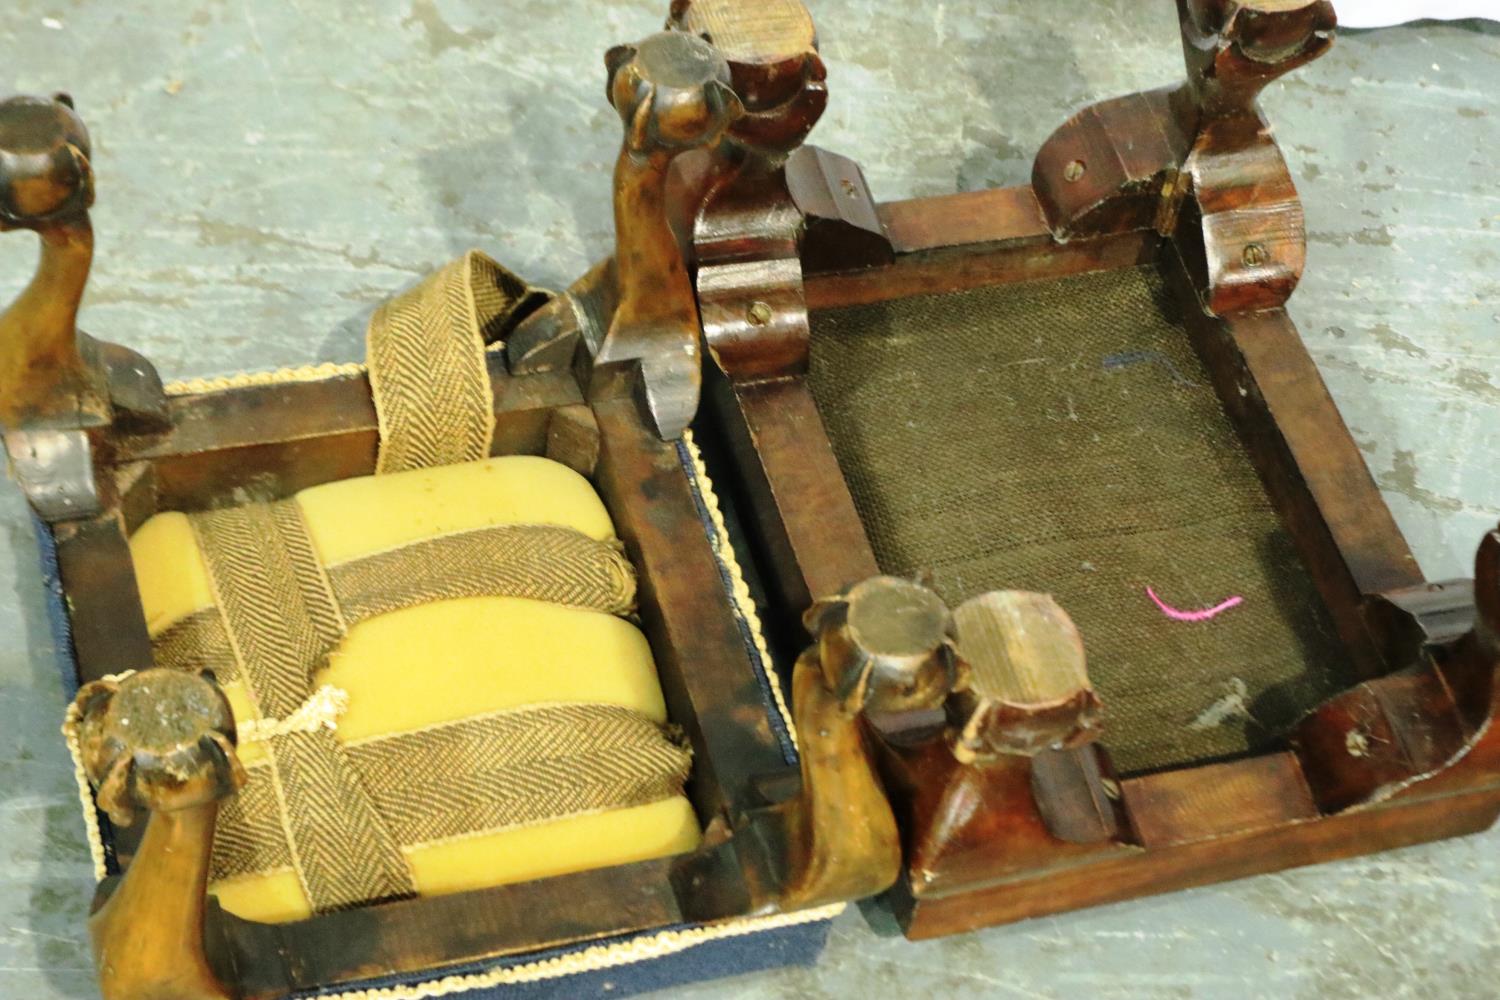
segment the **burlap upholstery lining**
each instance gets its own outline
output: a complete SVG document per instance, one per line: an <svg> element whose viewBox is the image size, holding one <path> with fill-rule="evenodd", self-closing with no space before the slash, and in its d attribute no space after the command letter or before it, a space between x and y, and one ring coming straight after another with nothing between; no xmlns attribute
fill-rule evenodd
<svg viewBox="0 0 1500 1000"><path fill-rule="evenodd" d="M1149 267L832 310L813 316L810 385L882 570L904 576L930 570L935 587L951 605L992 588L1051 592L1079 625L1092 678L1105 704L1105 743L1124 772L1135 772L1246 753L1270 745L1302 712L1357 681L1295 548L1220 405L1154 270ZM1148 584L1170 604L1197 609L1238 593L1244 604L1206 622L1178 622L1163 615L1143 593Z"/></svg>
<svg viewBox="0 0 1500 1000"><path fill-rule="evenodd" d="M680 793L692 758L680 736L631 709L611 705L566 703L477 716L343 745L327 727L269 727L264 759L251 766L249 786L220 813L210 877L228 878L293 869L315 913L408 896L417 891L402 849L581 814L648 804ZM193 641L223 641L229 650L198 650L200 662L231 661L261 719L290 718L312 697L313 675L355 621L431 601L498 592L624 612L634 597L634 576L618 547L557 526L526 525L461 532L377 554L330 569L322 567L295 499L189 515L214 595L215 608L190 617L198 625L171 630L174 666L193 667ZM445 570L473 570L474 578L444 576ZM503 570L480 564L498 559Z"/></svg>

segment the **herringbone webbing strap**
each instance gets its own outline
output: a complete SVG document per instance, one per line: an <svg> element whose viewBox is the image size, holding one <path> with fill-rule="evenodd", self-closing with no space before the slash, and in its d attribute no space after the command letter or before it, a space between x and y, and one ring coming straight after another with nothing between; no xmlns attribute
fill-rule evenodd
<svg viewBox="0 0 1500 1000"><path fill-rule="evenodd" d="M194 514L189 516L231 648L263 717L280 717L296 709L306 699L313 670L321 655L339 636L340 626L323 601L309 603L283 532L287 519L272 509L279 505L253 504Z"/></svg>
<svg viewBox="0 0 1500 1000"><path fill-rule="evenodd" d="M657 801L679 793L690 769L690 752L659 725L633 709L603 704L555 704L493 714L355 744L348 751L363 773L390 775L373 793L394 833L403 844L411 845ZM421 759L427 766L419 772L408 764Z"/></svg>
<svg viewBox="0 0 1500 1000"><path fill-rule="evenodd" d="M215 830L210 869L210 879L215 880L290 868L293 861L284 829L270 766L251 766L246 769L250 779L236 794L221 801Z"/></svg>
<svg viewBox="0 0 1500 1000"><path fill-rule="evenodd" d="M550 525L500 525L435 537L323 569L299 559L299 574L309 580L326 578L334 597L332 609L324 612L325 621L340 618L347 627L377 616L436 601L469 597L499 596L520 597L618 615L634 610L635 572L616 541L598 541L572 528ZM221 615L213 608L196 612L169 627L152 641L157 666L193 670L211 670L221 684L239 677Z"/></svg>
<svg viewBox="0 0 1500 1000"><path fill-rule="evenodd" d="M615 542L598 541L574 529L549 525L503 525L438 537L331 567L328 576L350 623L429 602L474 596L515 596L618 615L633 611L635 591L634 570Z"/></svg>
<svg viewBox="0 0 1500 1000"><path fill-rule="evenodd" d="M544 296L480 252L472 250L407 291L382 304L371 317L366 334L368 373L378 419L380 438L376 474L479 460L489 454L493 425L493 394L486 364L485 345L503 334L512 320Z"/></svg>
<svg viewBox="0 0 1500 1000"><path fill-rule="evenodd" d="M278 718L292 714L310 694L312 671L342 635L343 626L325 579L311 556L313 549L293 500L271 505L256 504L192 515L191 520L237 667L262 718ZM290 857L315 912L414 894L410 870L369 796L332 734L324 731L276 736L267 743L271 773Z"/></svg>
<svg viewBox="0 0 1500 1000"><path fill-rule="evenodd" d="M363 740L342 749L356 773L371 776L372 797L398 843L408 847L658 801L680 793L690 770L692 754L675 732L626 707L574 703L534 706L455 721L408 732ZM249 781L220 820L211 873L214 880L282 870L291 863L279 825L270 767L251 765Z"/></svg>
<svg viewBox="0 0 1500 1000"><path fill-rule="evenodd" d="M215 606L192 613L177 621L152 639L153 659L157 667L197 672L209 671L221 685L238 679L238 670L221 615Z"/></svg>
<svg viewBox="0 0 1500 1000"><path fill-rule="evenodd" d="M279 787L286 833L294 864L315 913L415 895L416 887L398 843L367 789L361 771L351 763L342 744L325 728L310 733L296 732L272 737L269 743Z"/></svg>

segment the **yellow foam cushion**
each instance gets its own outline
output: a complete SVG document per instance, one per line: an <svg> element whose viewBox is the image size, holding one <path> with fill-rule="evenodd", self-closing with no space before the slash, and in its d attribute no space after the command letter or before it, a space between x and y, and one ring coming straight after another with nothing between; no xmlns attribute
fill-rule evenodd
<svg viewBox="0 0 1500 1000"><path fill-rule="evenodd" d="M435 845L402 850L421 892L432 895L540 878L609 865L622 864L690 851L697 847L702 836L692 807L682 795L650 804L595 814L586 814ZM275 924L305 918L310 910L296 874L289 870L217 882L210 888L226 911L248 918ZM476 878L476 872L495 872L497 858L505 859L504 868L487 881Z"/></svg>
<svg viewBox="0 0 1500 1000"><path fill-rule="evenodd" d="M348 691L349 704L336 729L337 738L349 742L535 703L585 701L622 705L663 723L667 715L649 646L636 626L610 615L517 598L463 598L408 609L356 624L314 681ZM615 535L607 511L586 479L559 463L527 456L507 456L469 464L330 483L304 491L297 497L319 556L330 566L432 536L504 524L551 524L573 528L600 540ZM690 804L680 796L660 802L403 850L419 892L436 895L658 857L695 848L701 835ZM142 524L130 543L149 630L153 636L214 603L209 580L187 517L165 512ZM294 872L277 872L218 883L211 887L227 910L248 919L278 922L309 916L310 906ZM224 686L237 721L258 717L242 682ZM244 744L240 756L248 767L265 757L260 745Z"/></svg>

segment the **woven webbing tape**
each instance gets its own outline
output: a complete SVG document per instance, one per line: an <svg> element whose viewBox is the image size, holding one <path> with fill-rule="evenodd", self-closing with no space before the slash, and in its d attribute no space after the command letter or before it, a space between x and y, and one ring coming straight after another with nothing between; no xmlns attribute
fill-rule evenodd
<svg viewBox="0 0 1500 1000"><path fill-rule="evenodd" d="M382 304L371 317L366 334L368 374L381 432L376 474L476 461L489 455L494 419L494 397L486 365L485 346L503 337L511 324L546 297L479 251L470 251L407 291Z"/></svg>
<svg viewBox="0 0 1500 1000"><path fill-rule="evenodd" d="M292 714L310 694L313 669L342 636L343 625L294 501L268 505L255 504L193 515L191 519L240 675L260 717L280 717ZM318 912L414 894L415 888L406 863L358 775L353 773L340 745L330 732L322 731L276 736L268 742L269 768L290 857L311 906Z"/></svg>
<svg viewBox="0 0 1500 1000"><path fill-rule="evenodd" d="M1105 743L1121 769L1135 771L1236 754L1267 746L1308 709L1356 681L1318 595L1152 269L1141 268L820 312L813 317L810 386L882 571L901 576L931 570L935 586L952 607L986 590L1015 589L1051 593L1079 626L1093 680L1105 706ZM1209 621L1186 623L1165 617L1145 595L1146 585L1177 606L1204 607L1240 594L1244 604Z"/></svg>
<svg viewBox="0 0 1500 1000"><path fill-rule="evenodd" d="M444 536L332 567L328 574L346 616L353 622L432 601L474 596L515 596L618 615L633 611L635 575L617 543L597 541L575 530L547 525L505 525Z"/></svg>
<svg viewBox="0 0 1500 1000"><path fill-rule="evenodd" d="M435 537L328 567L324 571L346 628L380 615L436 601L472 597L521 597L620 616L634 611L635 574L616 541L597 541L573 529L550 525L499 525ZM209 608L183 618L152 640L156 666L210 671L223 683L239 678L239 672L219 609Z"/></svg>
<svg viewBox="0 0 1500 1000"><path fill-rule="evenodd" d="M220 813L210 876L219 879L293 870L315 912L410 896L416 891L403 849L579 815L652 803L681 793L692 759L679 734L628 708L563 702L476 716L344 744L323 725L268 725L257 741L267 752L249 767L250 782ZM222 679L239 679L261 720L292 720L317 701L313 677L353 624L431 601L478 596L518 596L622 615L633 607L635 575L615 542L597 541L567 527L515 524L439 536L329 568L320 564L296 500L190 515L216 605L189 617L156 639L158 660L186 670L215 665Z"/></svg>
<svg viewBox="0 0 1500 1000"><path fill-rule="evenodd" d="M409 847L539 823L563 817L652 803L679 793L688 775L692 756L679 736L632 710L613 705L574 703L536 706L471 718L358 742L340 749L352 772L365 778L378 813L396 843ZM288 869L293 863L286 836L277 820L277 802L271 765L251 765L248 785L226 804L215 839L211 876L215 880Z"/></svg>

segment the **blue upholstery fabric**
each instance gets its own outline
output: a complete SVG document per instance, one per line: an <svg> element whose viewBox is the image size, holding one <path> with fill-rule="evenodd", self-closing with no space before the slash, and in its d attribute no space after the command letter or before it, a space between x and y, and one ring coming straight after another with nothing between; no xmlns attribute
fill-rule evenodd
<svg viewBox="0 0 1500 1000"><path fill-rule="evenodd" d="M815 922L705 942L668 956L605 969L532 982L498 986L456 994L466 1000L586 1000L590 998L620 998L701 981L789 966L813 965L825 946L832 921ZM517 956L498 962L442 971L442 976L478 974L569 954L589 945L582 945ZM433 973L384 978L298 995L296 1000L305 1000L360 989L373 989L431 981ZM632 935L595 942L591 945L629 943Z"/></svg>
<svg viewBox="0 0 1500 1000"><path fill-rule="evenodd" d="M40 567L46 596L47 615L59 666L65 695L70 701L80 688L76 659L72 639L72 628L62 585L55 538L48 524L33 512L32 519L38 542ZM114 848L110 822L103 812L96 810L103 849L106 872L111 875L119 874L120 869Z"/></svg>
<svg viewBox="0 0 1500 1000"><path fill-rule="evenodd" d="M65 693L70 700L75 695L79 687L72 641L72 629L61 584L56 542L49 525L32 511L32 521L38 541L40 565L46 597L49 625L58 659Z"/></svg>

